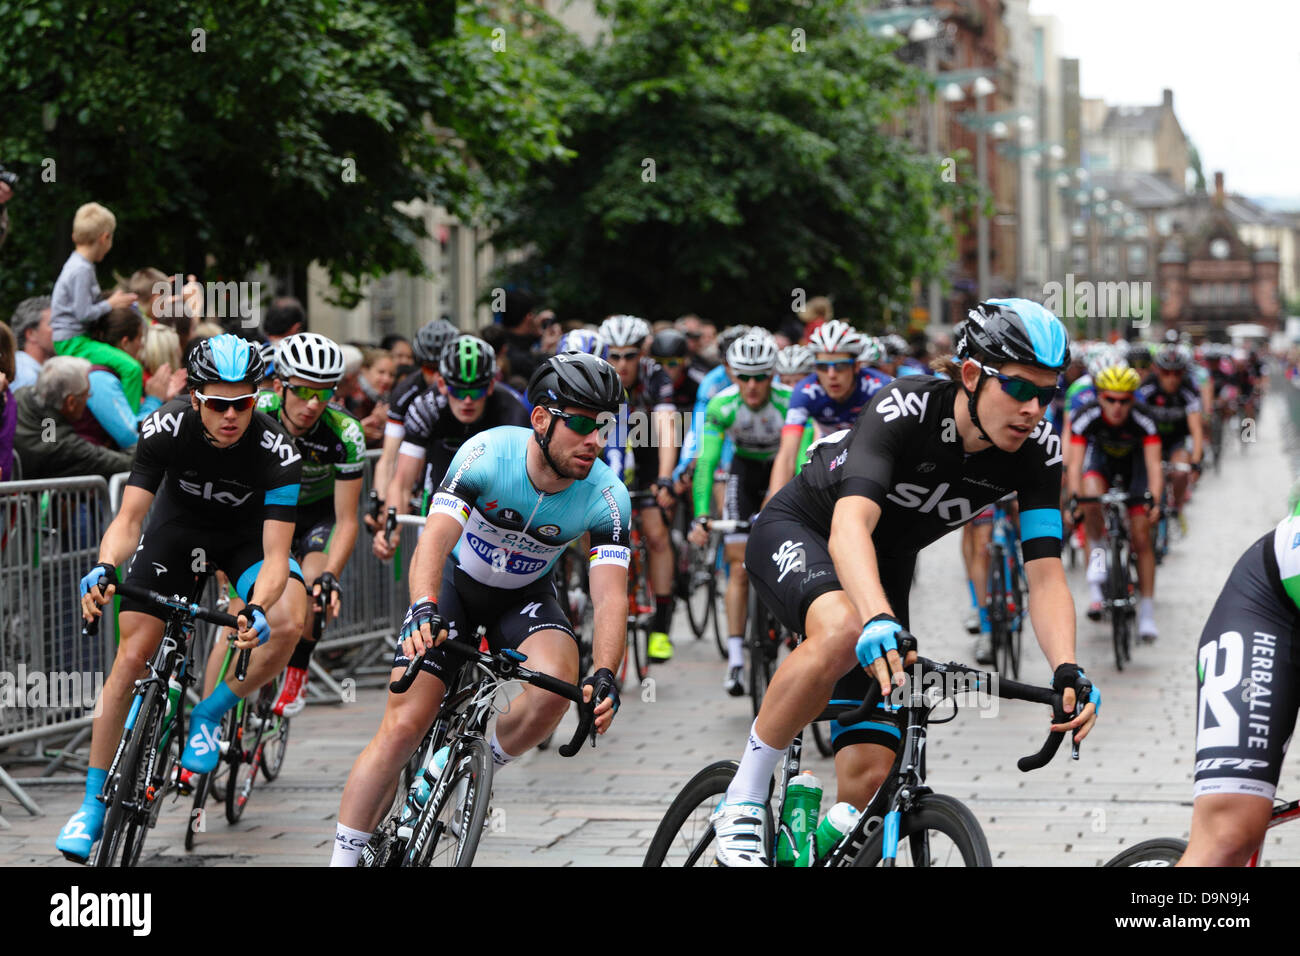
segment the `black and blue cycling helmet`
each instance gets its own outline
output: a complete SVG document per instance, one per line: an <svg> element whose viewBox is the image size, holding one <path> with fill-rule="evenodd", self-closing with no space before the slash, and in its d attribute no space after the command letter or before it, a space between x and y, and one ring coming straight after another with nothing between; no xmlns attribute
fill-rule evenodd
<svg viewBox="0 0 1300 956"><path fill-rule="evenodd" d="M219 382L246 383L255 387L266 375L266 365L259 345L233 334L226 333L203 340L191 351L187 365L187 382L191 389L207 384Z"/></svg>
<svg viewBox="0 0 1300 956"><path fill-rule="evenodd" d="M971 358L997 366L1007 363L1019 363L1057 372L1063 372L1069 362L1069 337L1063 324L1053 313L1040 304L1024 299L989 299L968 312L968 321L961 326L956 352L960 358Z"/></svg>

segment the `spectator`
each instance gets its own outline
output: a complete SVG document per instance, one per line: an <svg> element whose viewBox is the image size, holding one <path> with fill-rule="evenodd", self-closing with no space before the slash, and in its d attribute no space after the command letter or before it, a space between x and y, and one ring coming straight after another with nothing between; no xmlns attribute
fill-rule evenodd
<svg viewBox="0 0 1300 956"><path fill-rule="evenodd" d="M391 334L384 337L380 344L380 349L389 353L395 364L395 369L413 369L415 364L414 352L410 343L405 337L395 334ZM395 376L402 373L395 372Z"/></svg>
<svg viewBox="0 0 1300 956"><path fill-rule="evenodd" d="M20 388L34 384L44 362L54 355L50 320L51 312L49 295L24 299L15 310L11 321L13 333L16 337L18 350L15 356L15 370L12 387L15 392Z"/></svg>
<svg viewBox="0 0 1300 956"><path fill-rule="evenodd" d="M536 350L542 356L552 356L563 334L563 329L553 310L546 309L538 314L538 327L540 331L540 338Z"/></svg>
<svg viewBox="0 0 1300 956"><path fill-rule="evenodd" d="M834 316L832 303L828 297L818 296L808 301L805 308L797 315L803 325L800 342L806 345L811 334L824 323L831 320Z"/></svg>
<svg viewBox="0 0 1300 956"><path fill-rule="evenodd" d="M539 344L541 333L539 315L536 298L526 291L518 290L506 293L505 311L501 314L501 323L505 333L504 350L496 349L498 360L504 357L508 362L511 378L521 378L526 382L543 357L535 349Z"/></svg>
<svg viewBox="0 0 1300 956"><path fill-rule="evenodd" d="M165 365L173 369L185 368L181 363L182 351L179 336L176 330L160 324L153 324L147 330L141 360L147 380Z"/></svg>
<svg viewBox="0 0 1300 956"><path fill-rule="evenodd" d="M348 402L362 394L358 382L364 357L360 349L353 345L345 344L339 346L344 358L344 374L337 387L331 403L346 409Z"/></svg>
<svg viewBox="0 0 1300 956"><path fill-rule="evenodd" d="M76 434L72 424L84 413L91 390L89 380L90 362L82 358L70 356L55 356L46 362L35 385L24 389L17 396L17 422L13 446L22 462L24 479L48 478L97 474L107 478L117 473L131 470L132 454L95 445Z"/></svg>
<svg viewBox="0 0 1300 956"><path fill-rule="evenodd" d="M13 451L16 422L16 407L15 390L9 387L15 373L15 356L17 352L16 339L8 326L0 324L0 481L13 480Z"/></svg>
<svg viewBox="0 0 1300 956"><path fill-rule="evenodd" d="M166 288L170 278L156 268L148 267L135 271L125 283L121 283L119 287L137 296L137 309L149 322L162 322L167 325L175 325L175 311L169 307L174 298Z"/></svg>
<svg viewBox="0 0 1300 956"><path fill-rule="evenodd" d="M122 391L122 384L111 368L93 365L89 375L91 394L87 404L87 414L73 425L78 433L91 442L125 450L133 448L138 438L138 423L183 390L186 377L185 370L165 364L156 369L144 387L145 395L138 412L132 413ZM97 340L120 349L139 360L144 349L146 324L144 318L132 308L115 309L92 326L92 334Z"/></svg>
<svg viewBox="0 0 1300 956"><path fill-rule="evenodd" d="M9 233L9 223L7 215L7 203L13 194L11 182L16 182L16 176L0 167L0 174L5 178L0 178L0 248L4 245Z"/></svg>
<svg viewBox="0 0 1300 956"><path fill-rule="evenodd" d="M381 447L386 424L389 405L386 400L396 380L395 365L392 355L384 349L365 349L363 353L361 372L358 382L359 390L345 405L348 411L361 422L368 448Z"/></svg>
<svg viewBox="0 0 1300 956"><path fill-rule="evenodd" d="M74 217L72 237L75 247L62 269L53 289L51 325L55 354L83 357L91 362L112 367L121 380L127 400L133 412L139 410L142 394L142 370L139 362L120 350L93 340L86 333L89 325L113 309L132 305L137 300L134 294L120 290L115 291L103 302L94 264L101 261L112 247L116 221L112 213L98 203L88 203L79 208Z"/></svg>
<svg viewBox="0 0 1300 956"><path fill-rule="evenodd" d="M280 340L296 333L308 331L305 311L300 301L292 297L280 297L273 300L265 315L262 324L262 329L267 345L262 349L263 357L266 362L268 378L273 376L275 348Z"/></svg>

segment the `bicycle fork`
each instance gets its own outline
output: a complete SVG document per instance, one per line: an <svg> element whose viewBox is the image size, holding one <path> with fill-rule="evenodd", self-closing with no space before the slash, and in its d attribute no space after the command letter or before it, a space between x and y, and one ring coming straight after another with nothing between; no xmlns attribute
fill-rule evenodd
<svg viewBox="0 0 1300 956"><path fill-rule="evenodd" d="M881 867L896 867L902 814L910 810L915 799L923 791L924 769L924 748L927 737L927 728L919 723L909 723L903 742L903 755L899 772L899 783L882 824ZM923 830L918 836L922 843L921 852L929 855L928 840ZM911 706L924 707L924 701L914 691Z"/></svg>

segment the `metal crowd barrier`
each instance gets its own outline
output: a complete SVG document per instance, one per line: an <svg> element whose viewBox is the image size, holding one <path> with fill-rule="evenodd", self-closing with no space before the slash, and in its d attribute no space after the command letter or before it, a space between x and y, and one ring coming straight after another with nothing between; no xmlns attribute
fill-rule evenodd
<svg viewBox="0 0 1300 956"><path fill-rule="evenodd" d="M29 813L40 813L39 805L22 789L36 784L80 782L89 744L94 701L110 671L117 643L113 626L104 626L97 641L83 643L79 626L79 580L97 562L100 540L119 504L127 475L120 474L107 481L97 476L0 482L0 786L12 793ZM342 615L328 624L312 662L312 678L308 684L308 702L337 703L352 700L356 687L387 682L396 627L407 607L407 587L401 577L413 549L414 535L407 534L398 562L381 562L371 553L371 534L362 522L351 557L340 580ZM216 635L214 629L205 627L196 635L195 660L204 661ZM39 776L14 779L5 768L35 763L44 765ZM371 464L363 478L362 503L371 486L373 464L380 452L367 452ZM215 585L209 585L208 602L216 599Z"/></svg>

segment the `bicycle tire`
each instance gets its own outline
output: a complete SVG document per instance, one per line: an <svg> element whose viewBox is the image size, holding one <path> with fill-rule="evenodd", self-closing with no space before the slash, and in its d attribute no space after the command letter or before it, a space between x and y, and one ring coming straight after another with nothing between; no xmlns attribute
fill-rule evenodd
<svg viewBox="0 0 1300 956"><path fill-rule="evenodd" d="M205 806L212 784L211 780L212 774L204 774L199 776L198 781L195 785L194 797L186 827L184 846L187 851L192 850L197 832L206 832L206 826L204 822Z"/></svg>
<svg viewBox="0 0 1300 956"><path fill-rule="evenodd" d="M901 817L899 833L899 859L904 865L933 866L936 858L927 835L932 832L941 834L949 840L960 857L962 866L988 867L992 865L991 856L985 835L973 813L962 803L949 795L929 793L918 798L911 809ZM884 826L876 828L854 861L853 866L875 866L880 864Z"/></svg>
<svg viewBox="0 0 1300 956"><path fill-rule="evenodd" d="M1171 867L1180 860L1187 847L1187 841L1173 838L1156 838L1139 843L1123 851L1105 863L1104 867L1135 867L1139 866L1160 867Z"/></svg>
<svg viewBox="0 0 1300 956"><path fill-rule="evenodd" d="M649 635L648 625L638 620L630 634L638 688L649 675L648 634Z"/></svg>
<svg viewBox="0 0 1300 956"><path fill-rule="evenodd" d="M174 749L170 740L165 753L161 752L160 747L167 704L166 699L160 693L157 705L157 719L147 721L144 726L145 736L138 765L136 791L146 799L144 808L130 815L123 843L122 867L134 867L138 865L144 843L148 833L155 823L166 793L167 785L166 771L171 761L169 755ZM153 775L148 772L150 754L156 754L161 766L156 762ZM152 790L153 798L148 800L148 795Z"/></svg>
<svg viewBox="0 0 1300 956"><path fill-rule="evenodd" d="M1006 589L1004 551L1000 544L993 543L988 546L988 573L987 582L988 616L995 665L1002 671L1001 661L1010 639L1008 628L1008 609L1006 599Z"/></svg>
<svg viewBox="0 0 1300 956"><path fill-rule="evenodd" d="M430 831L422 846L416 845L406 856L415 866L426 867L432 865L444 835L450 832L450 820L444 823L437 818L450 806L453 814L459 814L460 833L456 839L456 849L449 865L460 867L471 867L486 822L492 787L493 763L490 749L483 737L461 737L452 743L452 751L447 766L454 768L441 795L425 806L414 826L413 841L424 827L429 827ZM467 784L464 806L458 810L451 802L456 800L461 780Z"/></svg>
<svg viewBox="0 0 1300 956"><path fill-rule="evenodd" d="M749 681L749 694L752 704L753 714L756 718L772 676L771 663L766 646L769 641L768 628L765 609L755 590L751 588L748 600L747 644L750 652Z"/></svg>
<svg viewBox="0 0 1300 956"><path fill-rule="evenodd" d="M1009 662L1007 667L1001 669L1003 673L1008 673L1013 680L1019 680L1019 665L1022 659L1024 623L1027 615L1027 606L1025 600L1026 591L1018 555L1013 555L1009 562L1009 595L1016 612L1008 625L1009 640L1008 644Z"/></svg>
<svg viewBox="0 0 1300 956"><path fill-rule="evenodd" d="M1112 543L1108 578L1108 588L1112 602L1111 610L1112 640L1117 669L1121 671L1128 656L1125 649L1128 615L1128 608L1119 602L1127 600L1127 583L1123 576L1127 572L1120 569L1125 565L1122 545L1118 540Z"/></svg>
<svg viewBox="0 0 1300 956"><path fill-rule="evenodd" d="M232 720L234 735L225 739L230 741L228 749L230 769L225 790L225 815L228 823L232 825L238 822L251 796L257 772L257 765L252 755L255 751L246 750L244 745L249 731L249 707L244 707L242 716L236 721ZM244 778L241 782L241 768L247 768ZM228 713L234 714L241 709L237 707Z"/></svg>
<svg viewBox="0 0 1300 956"><path fill-rule="evenodd" d="M282 769L287 749L291 723L289 717L274 718L275 724L269 740L264 736L259 745L258 759L264 779L268 782L274 781L279 775Z"/></svg>
<svg viewBox="0 0 1300 956"><path fill-rule="evenodd" d="M706 565L702 558L707 549L691 548L691 555L688 589L684 600L689 624L696 639L703 639L709 622L709 603L713 598L705 579Z"/></svg>
<svg viewBox="0 0 1300 956"><path fill-rule="evenodd" d="M130 864L122 859L127 856L125 843L126 832L130 823L129 816L135 812L126 807L129 797L138 804L143 795L135 792L139 782L139 766L147 728L157 709L157 702L162 696L157 683L151 683L147 689L122 757L107 803L103 829L93 866L105 868Z"/></svg>
<svg viewBox="0 0 1300 956"><path fill-rule="evenodd" d="M824 758L831 758L834 754L829 725L823 721L814 721L811 725L817 751Z"/></svg>
<svg viewBox="0 0 1300 956"><path fill-rule="evenodd" d="M708 818L734 777L739 765L736 760L723 760L707 766L690 779L673 800L661 821L651 841L642 865L648 867L691 865L711 865L714 859L707 851L713 839L713 830ZM680 849L681 862L669 862L669 855ZM679 841L683 828L690 826L684 840Z"/></svg>

